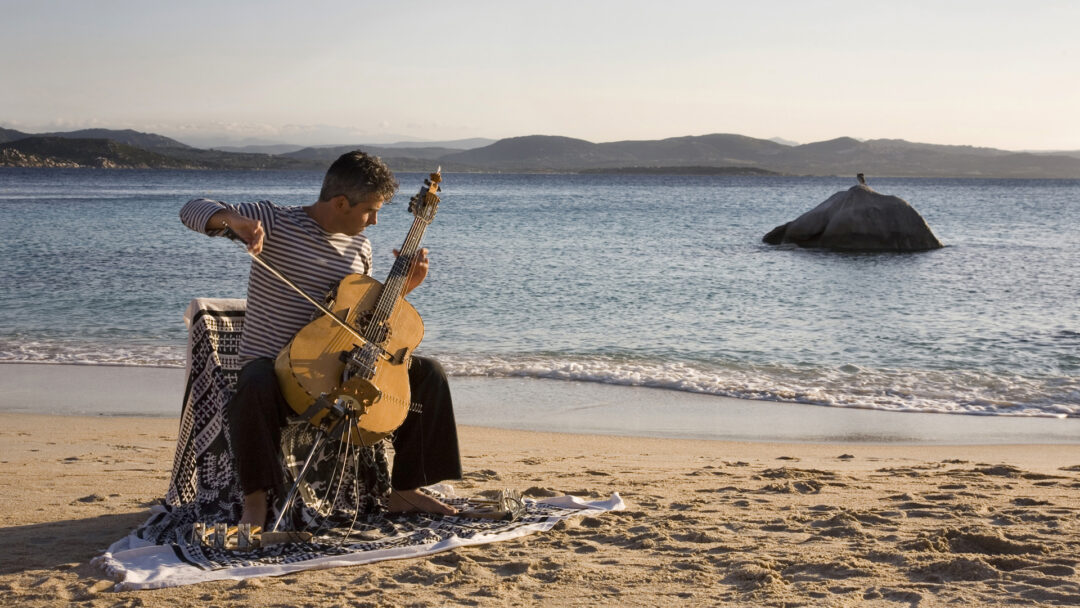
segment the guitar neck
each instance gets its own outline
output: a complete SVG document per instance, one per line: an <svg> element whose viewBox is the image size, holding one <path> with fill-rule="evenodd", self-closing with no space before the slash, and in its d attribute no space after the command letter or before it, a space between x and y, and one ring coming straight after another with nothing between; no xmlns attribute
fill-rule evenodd
<svg viewBox="0 0 1080 608"><path fill-rule="evenodd" d="M371 312L371 319L366 332L368 337L385 336L385 327L399 300L404 297L409 271L417 253L420 249L420 243L428 226L433 219L439 200L437 194L441 178L441 166L424 182L425 186L419 193L410 200L410 211L414 214L415 218L380 294L375 307ZM377 338L376 342L383 341Z"/></svg>
<svg viewBox="0 0 1080 608"><path fill-rule="evenodd" d="M420 249L420 243L425 233L429 223L420 217L416 217L401 247L400 252L386 280L374 312L373 320L380 322L385 321L393 311L397 301L404 297L407 277L409 269L415 256Z"/></svg>

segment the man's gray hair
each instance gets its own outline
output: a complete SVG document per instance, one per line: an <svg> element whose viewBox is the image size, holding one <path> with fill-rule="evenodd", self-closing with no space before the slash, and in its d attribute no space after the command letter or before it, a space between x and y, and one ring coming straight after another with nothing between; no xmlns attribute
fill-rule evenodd
<svg viewBox="0 0 1080 608"><path fill-rule="evenodd" d="M391 170L379 157L365 153L359 150L354 150L340 156L329 168L325 176L320 194L320 201L327 201L339 195L345 196L353 207L370 194L377 193L387 201L394 195L399 185Z"/></svg>

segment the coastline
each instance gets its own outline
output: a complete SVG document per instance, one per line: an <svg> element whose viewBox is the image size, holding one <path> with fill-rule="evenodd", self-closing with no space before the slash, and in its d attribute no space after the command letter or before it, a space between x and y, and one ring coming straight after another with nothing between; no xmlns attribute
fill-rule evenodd
<svg viewBox="0 0 1080 608"><path fill-rule="evenodd" d="M884 411L738 399L663 389L525 378L450 377L458 424L530 431L682 439L756 442L930 445L1080 444L1080 418L1014 417ZM58 415L179 417L184 390L184 370L179 368L21 363L0 364L0 413L46 413Z"/></svg>

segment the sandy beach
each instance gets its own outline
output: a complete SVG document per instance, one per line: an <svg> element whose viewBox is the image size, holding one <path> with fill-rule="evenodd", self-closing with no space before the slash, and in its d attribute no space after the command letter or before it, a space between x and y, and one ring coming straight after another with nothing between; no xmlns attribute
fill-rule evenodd
<svg viewBox="0 0 1080 608"><path fill-rule="evenodd" d="M458 549L431 557L291 574L283 577L206 583L160 590L118 592L89 561L140 523L167 487L178 424L176 417L48 415L13 412L12 394L48 402L66 394L60 383L49 398L28 379L34 366L0 366L6 413L0 413L0 486L6 507L0 515L0 539L7 549L0 559L0 588L5 606L189 606L246 604L275 606L506 605L748 605L795 606L1080 605L1080 552L1074 539L1080 531L1080 444L1051 443L951 445L933 441L912 444L866 441L881 434L847 435L857 440L822 442L705 440L543 432L473 426L460 427L466 478L453 484L461 495L510 486L536 497L565 493L596 499L620 493L628 510L562 522L553 531L501 543ZM113 389L86 393L105 400L175 376L176 369L136 373L124 368L86 368ZM454 384L464 417L508 388L499 384ZM563 387L592 394L575 409L599 409L632 393L647 401L651 391ZM982 417L928 415L942 427L973 428L968 440L995 433ZM848 412L872 417L880 429L895 428L911 414ZM538 408L545 398L533 395L521 406ZM828 409L788 410L794 418ZM728 412L731 422L748 416Z"/></svg>

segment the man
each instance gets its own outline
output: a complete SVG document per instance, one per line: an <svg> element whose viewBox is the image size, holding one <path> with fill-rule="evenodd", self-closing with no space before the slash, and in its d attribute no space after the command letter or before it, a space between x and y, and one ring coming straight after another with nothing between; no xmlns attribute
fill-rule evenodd
<svg viewBox="0 0 1080 608"><path fill-rule="evenodd" d="M266 259L311 296L320 298L349 274L372 274L372 248L363 230L377 224L377 214L399 186L389 168L378 158L355 150L339 157L326 172L318 201L308 206L279 206L267 200L234 206L206 199L190 200L180 211L181 220L188 228L212 236L222 236L230 229L246 243L249 251ZM235 395L229 405L229 429L244 501L240 522L265 527L268 490L282 488L284 480L279 460L281 428L293 412L282 395L274 371L274 360L291 338L311 320L316 308L261 265L253 262L249 276L247 309L239 350L241 368ZM417 489L421 486L462 476L451 400L445 374L436 360L413 356L409 371L412 400L421 404L420 412L410 412L393 437L395 455L388 508L392 512L422 511L449 515L457 511ZM405 293L415 289L426 277L429 265L425 248L415 258L406 281Z"/></svg>

